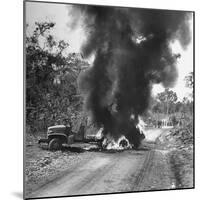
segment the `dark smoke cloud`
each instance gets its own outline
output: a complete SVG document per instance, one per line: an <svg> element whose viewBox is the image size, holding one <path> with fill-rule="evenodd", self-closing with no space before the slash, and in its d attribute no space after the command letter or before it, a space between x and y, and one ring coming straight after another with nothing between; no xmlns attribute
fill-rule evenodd
<svg viewBox="0 0 200 200"><path fill-rule="evenodd" d="M83 15L85 29L88 35L87 41L82 47L82 51L85 58L95 53L95 59L92 67L83 73L79 79L79 87L84 95L86 107L91 114L94 121L99 127L103 126L105 135L109 134L116 139L122 135L126 135L131 142L139 141L139 134L136 126L138 122L138 116L143 114L148 107L149 100L153 83L161 83L166 87L170 87L174 85L177 77L177 71L176 67L177 55L174 55L170 47L170 43L178 39L183 48L186 48L190 41L189 19L192 13L186 12L153 10L122 8L91 6L74 6L74 13L79 12ZM134 114L134 118L130 118L131 114Z"/></svg>

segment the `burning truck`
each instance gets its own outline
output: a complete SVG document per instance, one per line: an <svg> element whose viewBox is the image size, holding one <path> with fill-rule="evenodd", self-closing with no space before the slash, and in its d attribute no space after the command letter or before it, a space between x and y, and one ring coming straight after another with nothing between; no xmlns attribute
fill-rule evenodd
<svg viewBox="0 0 200 200"><path fill-rule="evenodd" d="M51 150L61 150L64 144L70 146L75 144L76 142L79 146L83 146L84 143L97 144L99 149L100 148L109 150L112 149L119 150L136 148L139 146L137 145L133 146L133 145L129 143L128 139L124 136L121 136L116 142L111 136L110 138L106 137L105 139L104 134L104 128L100 128L96 134L92 135L87 135L83 134L81 138L77 139L76 134L78 133L73 132L71 123L69 123L65 125L57 125L49 127L48 126L47 133L47 138L43 138L39 139L38 143L41 144L45 143L48 144L48 149ZM141 127L137 127L140 131L140 141L145 138L145 136Z"/></svg>

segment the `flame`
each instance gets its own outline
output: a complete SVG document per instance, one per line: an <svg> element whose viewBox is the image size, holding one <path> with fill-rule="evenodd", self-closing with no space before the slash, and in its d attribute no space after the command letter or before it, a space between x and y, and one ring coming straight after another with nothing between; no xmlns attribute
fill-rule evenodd
<svg viewBox="0 0 200 200"><path fill-rule="evenodd" d="M137 125L136 126L139 130L141 134L144 134L145 136L145 127L147 124L142 120L140 116L139 117L139 121Z"/></svg>
<svg viewBox="0 0 200 200"><path fill-rule="evenodd" d="M111 150L120 150L131 149L135 146L129 142L129 140L124 136L126 135L121 135L117 140L113 138L110 134L107 134L105 138L103 139L102 146L104 149ZM144 139L146 134L145 133L145 128L146 124L142 119L140 116L139 119L137 126L136 124L136 127L139 131L141 135L141 140L143 140ZM100 128L96 134L96 137L99 139L103 138L103 133L104 127ZM133 113L130 117L132 119L136 118L135 117Z"/></svg>
<svg viewBox="0 0 200 200"><path fill-rule="evenodd" d="M123 135L116 141L112 138L105 138L103 141L102 145L105 149L110 150L120 150L131 149L132 147L132 146L129 142L127 138Z"/></svg>
<svg viewBox="0 0 200 200"><path fill-rule="evenodd" d="M103 136L103 128L100 128L97 133L96 136L97 139L101 139Z"/></svg>

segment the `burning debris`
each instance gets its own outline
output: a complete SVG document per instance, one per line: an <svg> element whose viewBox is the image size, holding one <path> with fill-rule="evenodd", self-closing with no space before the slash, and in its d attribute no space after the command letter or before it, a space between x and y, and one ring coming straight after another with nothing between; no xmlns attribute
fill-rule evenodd
<svg viewBox="0 0 200 200"><path fill-rule="evenodd" d="M146 124L141 118L140 116L139 118L139 122L136 126L139 130L141 134L144 134L145 132L145 128Z"/></svg>
<svg viewBox="0 0 200 200"><path fill-rule="evenodd" d="M133 147L129 142L127 138L124 135L122 136L115 142L115 140L111 137L112 138L106 137L103 141L102 146L104 149L111 150L120 150L131 149Z"/></svg>
<svg viewBox="0 0 200 200"><path fill-rule="evenodd" d="M177 77L177 71L176 67L177 55L173 54L170 45L173 41L178 40L184 49L190 43L190 32L188 24L191 16L189 12L174 11L121 8L82 5L73 7L72 15L81 14L87 35L88 35L86 42L82 47L82 52L85 57L95 55L93 66L80 75L79 80L79 88L85 99L85 106L87 110L91 115L98 127L103 127L103 134L107 139L112 138L115 143L111 147L119 146L123 143L126 146L132 145L138 147L141 141L141 135L139 127L139 115L142 115L148 107L152 84L156 83L160 83L165 87L170 87L174 85Z"/></svg>
<svg viewBox="0 0 200 200"><path fill-rule="evenodd" d="M109 134L104 137L104 133L103 135L104 129L102 128L100 128L96 135L97 138L99 139L103 139L102 146L103 149L110 150L122 150L135 148L139 147L133 144L133 143L131 144L127 138L123 135L118 138L117 140L112 137L113 136ZM136 126L137 129L140 134L138 137L140 140L141 142L145 137L145 132L144 128L145 124L143 120L139 117L139 122Z"/></svg>

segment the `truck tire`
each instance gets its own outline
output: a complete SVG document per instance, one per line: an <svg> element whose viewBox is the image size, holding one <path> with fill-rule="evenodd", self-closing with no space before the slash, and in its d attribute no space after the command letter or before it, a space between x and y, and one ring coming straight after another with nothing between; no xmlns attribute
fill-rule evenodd
<svg viewBox="0 0 200 200"><path fill-rule="evenodd" d="M53 151L60 150L61 150L62 146L62 143L60 139L58 138L52 138L54 139L50 140L49 145L49 150Z"/></svg>

